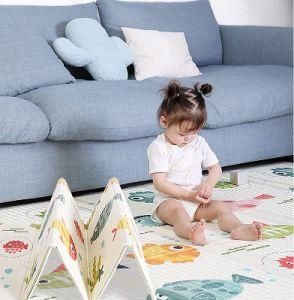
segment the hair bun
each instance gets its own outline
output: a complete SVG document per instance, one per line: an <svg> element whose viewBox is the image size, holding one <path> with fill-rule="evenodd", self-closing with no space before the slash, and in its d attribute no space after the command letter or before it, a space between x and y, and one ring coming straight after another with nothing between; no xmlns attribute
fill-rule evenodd
<svg viewBox="0 0 294 300"><path fill-rule="evenodd" d="M179 95L181 86L180 82L176 81L177 80L173 80L171 81L170 81L166 89L165 90L166 95L168 98L172 98L180 96Z"/></svg>
<svg viewBox="0 0 294 300"><path fill-rule="evenodd" d="M196 90L206 96L210 96L212 92L213 88L211 84L205 83L199 83L199 82L194 85L195 90Z"/></svg>

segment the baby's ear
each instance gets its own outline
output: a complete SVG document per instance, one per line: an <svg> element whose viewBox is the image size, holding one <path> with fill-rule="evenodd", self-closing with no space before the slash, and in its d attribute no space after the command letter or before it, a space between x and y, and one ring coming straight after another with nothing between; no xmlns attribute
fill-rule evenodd
<svg viewBox="0 0 294 300"><path fill-rule="evenodd" d="M160 121L160 125L164 128L166 129L167 127L167 120L165 116L160 116L160 120L158 121Z"/></svg>

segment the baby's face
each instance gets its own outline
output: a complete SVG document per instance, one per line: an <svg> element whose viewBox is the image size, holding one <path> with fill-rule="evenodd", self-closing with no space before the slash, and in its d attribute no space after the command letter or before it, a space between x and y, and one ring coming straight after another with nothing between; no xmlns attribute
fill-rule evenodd
<svg viewBox="0 0 294 300"><path fill-rule="evenodd" d="M180 127L177 123L177 125L171 125L165 129L165 135L168 141L172 144L177 145L180 147L182 147L192 142L197 136L199 130L195 131L196 130L189 130L189 126L186 126L190 124L184 124L183 122Z"/></svg>

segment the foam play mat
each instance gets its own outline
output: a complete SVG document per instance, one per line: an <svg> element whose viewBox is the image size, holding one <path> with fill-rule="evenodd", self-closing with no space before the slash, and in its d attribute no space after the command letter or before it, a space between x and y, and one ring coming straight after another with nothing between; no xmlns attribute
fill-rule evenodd
<svg viewBox="0 0 294 300"><path fill-rule="evenodd" d="M293 227L293 164L288 162L277 163L246 168L249 182L238 186L229 182L229 172L224 172L213 193L213 199L226 202L243 222L250 223L257 221L264 225L262 230L263 240L252 242L231 240L228 234L220 231L215 221L208 223L206 233L208 243L204 246L195 246L188 241L176 236L171 226L155 223L149 218L152 212L154 195L152 184L137 185L123 190L137 225L144 255L150 277L158 300L197 300L254 299L294 299L293 278ZM25 262L14 268L12 261L18 257L29 257L34 248L34 236L39 229L50 201L37 203L0 208L0 230L11 231L11 240L0 240L0 299L14 300L15 280L17 274L28 267ZM143 277L139 271L137 262L132 254L126 252L101 300L140 300L151 299ZM57 258L44 268L36 289L30 299L34 300L57 299L67 300L81 299L61 260ZM97 193L75 197L80 213L86 224L102 193Z"/></svg>

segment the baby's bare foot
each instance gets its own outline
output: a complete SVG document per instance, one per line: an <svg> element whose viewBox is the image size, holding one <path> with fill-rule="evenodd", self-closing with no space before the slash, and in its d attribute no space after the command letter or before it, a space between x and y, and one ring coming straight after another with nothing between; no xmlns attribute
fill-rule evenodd
<svg viewBox="0 0 294 300"><path fill-rule="evenodd" d="M250 241L254 241L260 239L261 239L262 235L261 230L263 225L257 222L255 222L251 224L243 224L231 231L230 235L232 239Z"/></svg>
<svg viewBox="0 0 294 300"><path fill-rule="evenodd" d="M196 245L204 245L206 242L204 231L206 227L206 223L204 219L201 219L200 222L193 222L191 225L190 230L188 234L188 237L191 242Z"/></svg>

